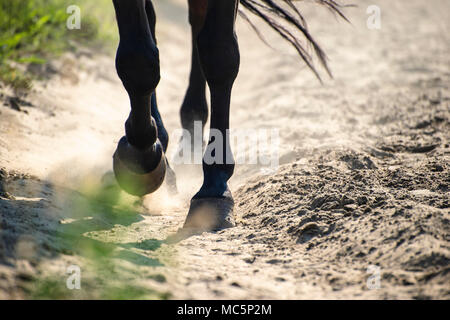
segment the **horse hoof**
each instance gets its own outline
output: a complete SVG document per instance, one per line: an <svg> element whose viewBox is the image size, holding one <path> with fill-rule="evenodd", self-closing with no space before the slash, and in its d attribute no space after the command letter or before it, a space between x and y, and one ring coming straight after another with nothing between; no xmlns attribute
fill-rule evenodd
<svg viewBox="0 0 450 320"><path fill-rule="evenodd" d="M166 172L166 159L162 150L155 152L156 149L161 149L159 145L152 151L142 151L132 146L126 141L126 137L123 137L119 143L118 147L113 156L113 168L116 179L120 187L126 192L132 195L141 196L154 192L162 185ZM150 171L145 165L145 158L151 156L158 156L160 151L160 161ZM124 154L128 154L125 160L124 158Z"/></svg>
<svg viewBox="0 0 450 320"><path fill-rule="evenodd" d="M236 226L235 225L233 215L234 201L231 195L221 198L193 198L191 201L190 209L184 224L175 234L170 235L166 238L165 242L169 244L174 244L195 235L205 232L216 231Z"/></svg>
<svg viewBox="0 0 450 320"><path fill-rule="evenodd" d="M190 230L194 232L216 231L232 227L235 225L233 217L234 201L232 197L216 198L195 198L191 200L190 208L185 222L183 226L183 230Z"/></svg>

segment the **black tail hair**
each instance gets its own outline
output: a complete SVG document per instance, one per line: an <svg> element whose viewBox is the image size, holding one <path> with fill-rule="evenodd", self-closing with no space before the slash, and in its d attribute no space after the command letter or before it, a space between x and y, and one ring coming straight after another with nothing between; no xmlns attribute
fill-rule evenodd
<svg viewBox="0 0 450 320"><path fill-rule="evenodd" d="M332 75L327 63L327 58L325 53L309 32L306 21L294 2L299 0L240 0L241 5L250 12L261 18L264 21L282 37L292 45L309 68L322 83L320 75L314 65L312 56L302 43L299 33L305 38L308 45L311 45L320 63L331 78ZM342 5L333 0L312 0L315 2L326 7L331 11L339 16L348 22L348 20L341 9L349 5ZM267 43L259 30L252 22L243 10L239 10L239 15L248 22L262 40Z"/></svg>

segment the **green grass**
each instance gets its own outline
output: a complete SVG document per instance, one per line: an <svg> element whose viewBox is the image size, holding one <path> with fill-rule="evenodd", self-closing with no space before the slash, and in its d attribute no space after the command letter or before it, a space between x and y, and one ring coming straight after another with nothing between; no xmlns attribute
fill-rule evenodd
<svg viewBox="0 0 450 320"><path fill-rule="evenodd" d="M114 18L114 11L111 0L18 0L0 0L0 81L16 89L30 89L34 75L26 71L29 64L45 64L48 60L68 51L77 51L81 46L104 50L110 50L117 39L117 33ZM70 15L66 12L69 5L78 5L81 10L81 28L72 30L67 29L67 21Z"/></svg>
<svg viewBox="0 0 450 320"><path fill-rule="evenodd" d="M166 262L174 253L171 248L161 248L162 241L154 239L136 242L125 242L118 230L129 227L143 219L136 211L139 202L138 198L125 194L113 180L103 184L92 176L86 175L74 192L59 195L55 194L67 219L63 221L50 233L53 238L54 246L54 253L64 255L80 267L81 271L80 290L69 290L66 285L68 275L65 270L53 271L46 271L33 277L29 281L22 283L26 299L104 299L108 300L151 299L170 299L170 292L162 291L151 286L148 282L143 286L140 282L150 279L160 283L166 283L166 277L158 272L167 266L160 261Z"/></svg>

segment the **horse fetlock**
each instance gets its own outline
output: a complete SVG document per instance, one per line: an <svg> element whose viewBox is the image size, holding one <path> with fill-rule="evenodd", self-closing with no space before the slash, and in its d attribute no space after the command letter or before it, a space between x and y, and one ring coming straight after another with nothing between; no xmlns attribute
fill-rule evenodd
<svg viewBox="0 0 450 320"><path fill-rule="evenodd" d="M194 195L193 199L208 198L232 198L232 196L228 186L226 178L224 179L217 176L212 178L204 176L204 181L199 191Z"/></svg>
<svg viewBox="0 0 450 320"><path fill-rule="evenodd" d="M229 190L227 182L233 174L234 170L234 164L218 164L208 165L203 162L203 166L204 180L202 186L199 191L193 198L202 198L209 197L216 198L231 197L231 193Z"/></svg>
<svg viewBox="0 0 450 320"><path fill-rule="evenodd" d="M201 121L203 128L206 123L208 118L208 106L205 98L201 99L202 98L196 99L195 98L191 99L187 95L180 110L180 115L182 127L187 130L193 135L194 125L195 121Z"/></svg>
<svg viewBox="0 0 450 320"><path fill-rule="evenodd" d="M136 148L143 150L150 148L155 142L158 136L158 132L157 127L155 121L152 117L138 118L133 118L131 114L125 123L125 128L126 136L128 143Z"/></svg>
<svg viewBox="0 0 450 320"><path fill-rule="evenodd" d="M207 164L203 161L203 170L205 177L205 181L213 180L216 181L228 181L234 173L235 165L234 163L230 163L216 164L218 163L211 164Z"/></svg>

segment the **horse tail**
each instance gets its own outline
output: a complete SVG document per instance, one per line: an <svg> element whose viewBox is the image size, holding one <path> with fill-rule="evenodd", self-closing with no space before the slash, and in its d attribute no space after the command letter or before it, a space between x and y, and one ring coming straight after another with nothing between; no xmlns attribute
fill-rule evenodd
<svg viewBox="0 0 450 320"><path fill-rule="evenodd" d="M331 72L327 63L327 57L325 53L309 32L305 19L300 11L294 4L295 0L240 0L241 5L249 12L256 15L264 21L284 39L290 43L295 49L301 58L320 81L322 82L320 75L315 67L312 56L302 43L302 39L306 40L306 44L311 46L321 65L331 78L332 76ZM313 0L317 3L324 6L348 22L348 20L342 11L345 6L338 3L334 0ZM258 28L253 23L243 10L239 9L240 16L246 20L261 39L267 44Z"/></svg>

